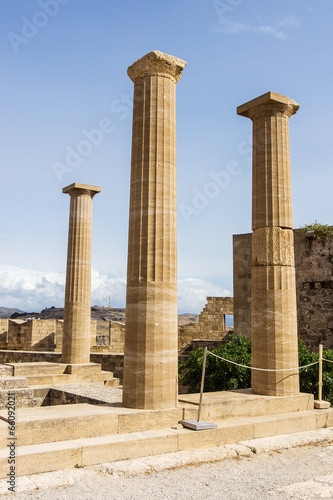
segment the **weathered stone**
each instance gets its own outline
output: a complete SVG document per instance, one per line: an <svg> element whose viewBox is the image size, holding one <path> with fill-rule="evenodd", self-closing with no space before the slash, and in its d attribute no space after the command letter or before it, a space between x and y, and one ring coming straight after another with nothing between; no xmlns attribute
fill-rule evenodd
<svg viewBox="0 0 333 500"><path fill-rule="evenodd" d="M293 231L290 229L282 229L279 227L262 227L254 230L252 237L252 244L253 266L269 266L273 265L282 266L294 266L293 237Z"/></svg>
<svg viewBox="0 0 333 500"><path fill-rule="evenodd" d="M302 230L294 230L294 248L296 280L297 313L298 335L309 349L316 352L321 342L326 350L333 347L333 270L332 266L333 244L333 238L329 235L323 238L307 234ZM251 233L241 235L234 235L233 240L234 280L234 300L235 306L234 317L235 333L240 334L246 334L250 339L251 335L251 270L252 260Z"/></svg>
<svg viewBox="0 0 333 500"><path fill-rule="evenodd" d="M289 117L298 111L299 105L284 96L269 92L237 108L237 114L251 118L253 122L253 180L252 203L252 228L254 232L252 238L252 291L251 314L252 342L252 366L261 370L252 370L252 389L256 394L271 395L295 395L299 393L297 334L296 293L293 245L291 183L289 144Z"/></svg>
<svg viewBox="0 0 333 500"><path fill-rule="evenodd" d="M253 172L252 195L252 229L267 226L276 226L292 229L292 200L290 166L289 135L289 127L288 120L299 108L297 102L273 92L269 92L237 108L237 114L250 118L253 122Z"/></svg>
<svg viewBox="0 0 333 500"><path fill-rule="evenodd" d="M273 370L285 370L276 372L252 371L252 387L257 394L278 395L284 396L298 394L298 369L297 321L296 310L295 281L294 268L285 266L259 266L252 268L252 309L251 313L252 327L252 366L257 368ZM291 372L290 368L295 369Z"/></svg>
<svg viewBox="0 0 333 500"><path fill-rule="evenodd" d="M175 86L186 63L173 57L154 51L134 63L127 71L134 84L133 130L128 253L124 377L123 405L134 408L155 409L172 408L177 405L177 258L176 231L177 217L176 196L176 143Z"/></svg>
<svg viewBox="0 0 333 500"><path fill-rule="evenodd" d="M70 203L70 209L67 266L66 281L62 361L69 364L85 364L90 362L90 335L91 307L91 258L92 236L92 200L95 194L101 191L100 187L75 183L63 189L63 193L69 194L71 198Z"/></svg>

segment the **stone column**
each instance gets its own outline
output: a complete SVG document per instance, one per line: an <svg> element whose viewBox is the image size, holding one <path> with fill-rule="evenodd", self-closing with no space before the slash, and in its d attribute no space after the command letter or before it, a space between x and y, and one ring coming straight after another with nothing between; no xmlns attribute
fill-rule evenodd
<svg viewBox="0 0 333 500"><path fill-rule="evenodd" d="M100 187L75 183L64 188L62 192L70 195L70 209L67 264L64 319L62 358L62 363L73 364L90 364L90 332L91 310L91 258L92 236L92 200L95 194L101 191Z"/></svg>
<svg viewBox="0 0 333 500"><path fill-rule="evenodd" d="M177 404L178 369L177 322L177 311L176 186L176 108L175 97L176 85L186 64L183 60L156 51L147 54L128 68L128 74L134 83L134 97L131 176L128 257L126 315L124 361L123 405L133 408L153 409L174 408Z"/></svg>
<svg viewBox="0 0 333 500"><path fill-rule="evenodd" d="M289 140L289 118L299 110L299 105L287 97L269 92L237 108L237 114L248 117L253 121L253 162L252 207L252 304L251 308L252 324L252 366L260 368L284 371L271 372L252 371L252 391L258 394L269 395L295 395L299 393L299 383L298 370L292 371L288 369L298 367L296 295L293 234L291 182Z"/></svg>

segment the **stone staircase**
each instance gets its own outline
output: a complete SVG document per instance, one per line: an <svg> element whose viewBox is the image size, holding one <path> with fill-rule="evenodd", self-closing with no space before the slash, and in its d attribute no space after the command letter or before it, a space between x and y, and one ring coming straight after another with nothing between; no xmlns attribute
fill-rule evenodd
<svg viewBox="0 0 333 500"><path fill-rule="evenodd" d="M217 428L203 431L194 431L182 427L178 422L182 420L194 420L197 416L199 394L182 396L177 409L163 410L136 410L122 407L120 403L111 403L107 406L99 406L88 404L81 404L33 408L17 409L15 434L17 447L16 470L19 475L24 475L62 469L179 451L191 450L257 438L317 429L333 425L333 409L313 410L313 396L304 394L296 397L279 397L257 396L248 391L233 391L222 393L205 393L202 414L202 419L217 422ZM8 424L0 420L0 477L5 478L8 473Z"/></svg>
<svg viewBox="0 0 333 500"><path fill-rule="evenodd" d="M29 386L42 385L50 385L70 383L81 382L87 382L102 383L110 387L115 387L119 386L119 379L115 378L112 372L102 371L100 365L96 363L91 363L88 365L78 365L77 367L60 363L41 362L13 363L7 365L13 370L14 377L25 377L28 381Z"/></svg>
<svg viewBox="0 0 333 500"><path fill-rule="evenodd" d="M6 365L0 365L0 410L7 408L8 402L8 392L15 392L15 402L16 408L24 408L39 407L52 404L56 404L60 401L65 403L70 400L82 402L83 400L97 404L104 404L103 402L87 397L80 397L80 395L71 398L71 395L66 395L64 390L51 389L53 386L77 383L78 381L82 383L98 383L107 387L119 387L119 379L113 377L113 373L102 371L97 363L85 371L78 373L65 373L68 366L56 363L39 362L37 363L14 363Z"/></svg>

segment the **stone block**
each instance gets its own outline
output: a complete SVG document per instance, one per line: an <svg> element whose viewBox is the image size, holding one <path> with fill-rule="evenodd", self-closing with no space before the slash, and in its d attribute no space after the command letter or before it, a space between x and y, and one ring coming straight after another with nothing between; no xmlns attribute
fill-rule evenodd
<svg viewBox="0 0 333 500"><path fill-rule="evenodd" d="M293 233L292 229L285 229L278 227L263 227L254 229L252 237L252 266L294 266L294 248Z"/></svg>
<svg viewBox="0 0 333 500"><path fill-rule="evenodd" d="M146 431L146 433L140 433L134 432L126 434L93 438L89 440L80 439L75 442L82 447L82 465L89 465L111 461L132 459L166 453L170 453L178 451L178 437L176 431L157 430L152 431Z"/></svg>
<svg viewBox="0 0 333 500"><path fill-rule="evenodd" d="M284 414L276 416L275 415L263 417L259 417L255 424L255 438L259 438L283 434L299 432L308 430L312 430L316 428L316 417L314 413L309 411L305 411L303 412L293 412L288 414Z"/></svg>

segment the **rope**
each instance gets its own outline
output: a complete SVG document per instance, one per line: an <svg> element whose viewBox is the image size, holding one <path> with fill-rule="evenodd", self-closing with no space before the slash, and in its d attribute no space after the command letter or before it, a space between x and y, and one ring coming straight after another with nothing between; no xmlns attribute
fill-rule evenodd
<svg viewBox="0 0 333 500"><path fill-rule="evenodd" d="M324 358L322 358L322 361L326 361L332 363L333 363L333 361L332 360L328 360Z"/></svg>
<svg viewBox="0 0 333 500"><path fill-rule="evenodd" d="M314 365L319 363L319 361L314 362L310 364L300 367L295 368L277 369L265 369L253 367L251 367L241 364L232 361L221 357L209 351L206 352L224 361L241 367L253 370L269 372L277 372L294 371L303 369Z"/></svg>

